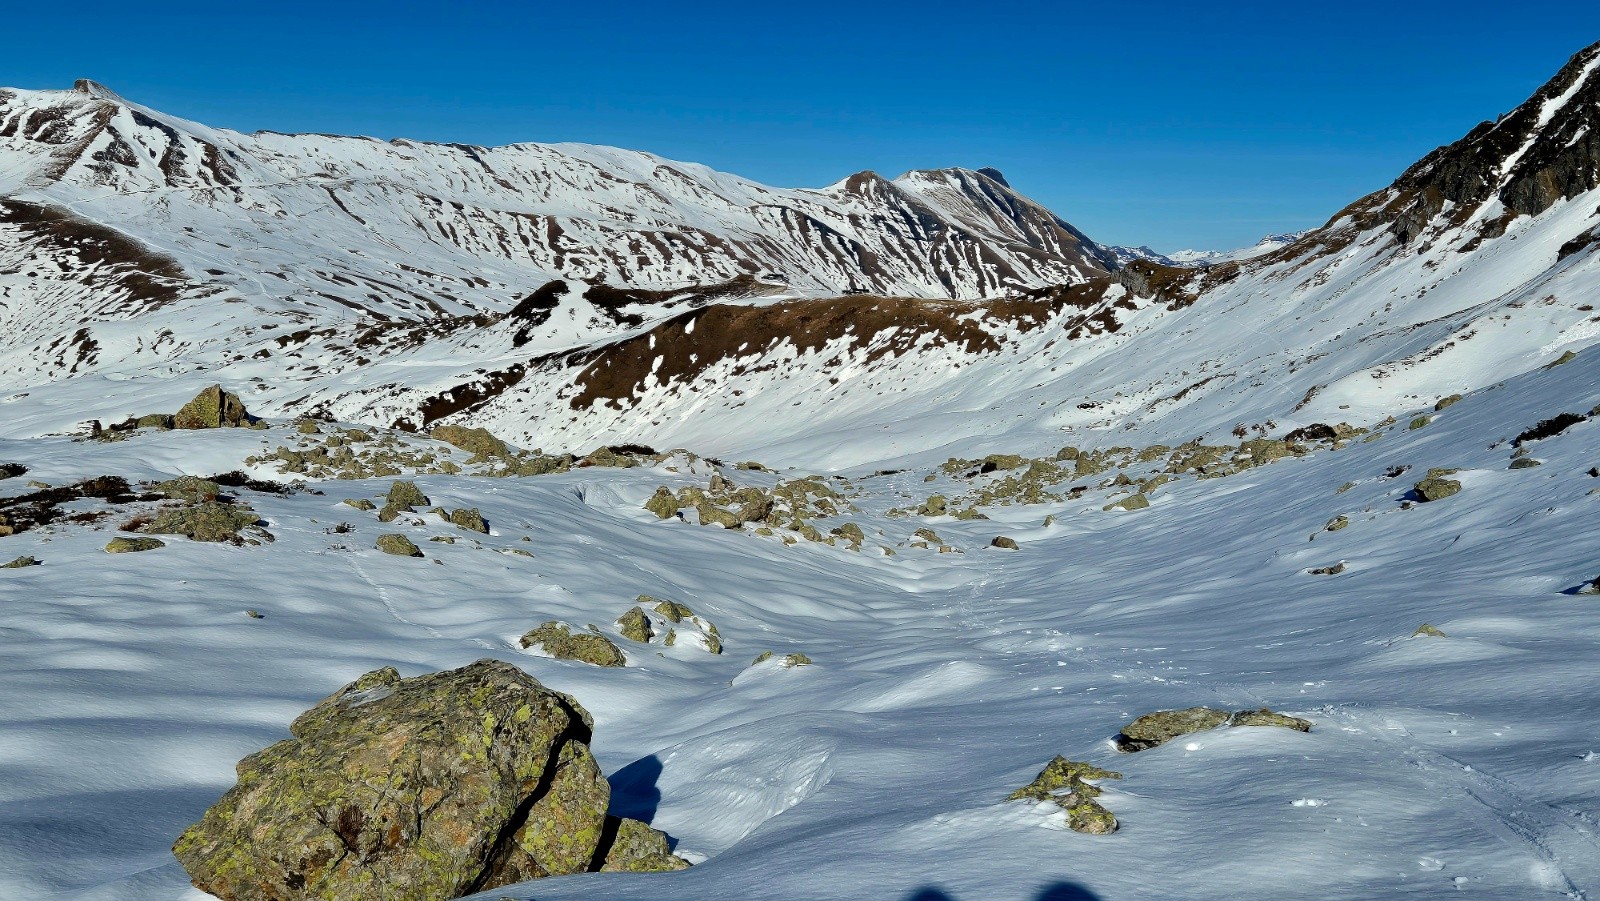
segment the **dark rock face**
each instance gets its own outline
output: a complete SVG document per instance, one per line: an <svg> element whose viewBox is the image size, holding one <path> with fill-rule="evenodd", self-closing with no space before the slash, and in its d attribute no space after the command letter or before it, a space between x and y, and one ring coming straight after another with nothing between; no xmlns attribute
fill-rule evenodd
<svg viewBox="0 0 1600 901"><path fill-rule="evenodd" d="M593 722L574 699L548 689L509 663L484 660L460 669L403 680L392 667L366 674L298 717L290 727L293 737L240 761L237 785L179 838L173 850L197 887L228 901L449 899L523 880L597 870L615 860L634 864L614 869L678 869L687 864L665 852L665 837L641 824L608 823L609 786L589 750Z"/></svg>

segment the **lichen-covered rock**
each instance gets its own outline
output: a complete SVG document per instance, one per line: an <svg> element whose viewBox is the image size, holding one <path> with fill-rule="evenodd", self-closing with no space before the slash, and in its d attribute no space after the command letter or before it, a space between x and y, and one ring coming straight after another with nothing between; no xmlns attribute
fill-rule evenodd
<svg viewBox="0 0 1600 901"><path fill-rule="evenodd" d="M119 536L112 539L105 547L105 551L109 553L127 553L148 551L166 547L165 542L152 538L130 538Z"/></svg>
<svg viewBox="0 0 1600 901"><path fill-rule="evenodd" d="M240 531L257 524L260 520L254 511L241 505L206 502L193 505L163 510L141 530L148 534L181 535L195 541L208 542L241 542Z"/></svg>
<svg viewBox="0 0 1600 901"><path fill-rule="evenodd" d="M681 862L648 855L661 848L629 826L624 848L617 848L624 826L607 823L610 788L589 751L593 722L579 704L504 662L484 660L460 669L403 680L392 667L367 674L302 714L290 727L292 737L239 762L237 785L181 836L172 849L197 888L229 901L392 901L399 898L448 899L528 879L588 871L613 858L641 863L624 869L681 869Z"/></svg>
<svg viewBox="0 0 1600 901"><path fill-rule="evenodd" d="M309 419L300 419L295 424L296 431L300 434L305 435L312 435L321 434L321 430L316 421Z"/></svg>
<svg viewBox="0 0 1600 901"><path fill-rule="evenodd" d="M681 870L690 867L688 862L672 854L666 834L652 828L640 821L626 818L606 817L606 831L611 836L610 847L599 870L605 872L657 872Z"/></svg>
<svg viewBox="0 0 1600 901"><path fill-rule="evenodd" d="M1414 490L1419 500L1423 502L1435 501L1449 497L1459 492L1463 485L1458 481L1438 476L1431 476L1415 483Z"/></svg>
<svg viewBox="0 0 1600 901"><path fill-rule="evenodd" d="M1095 800L1103 794L1102 789L1085 780L1122 779L1121 774L1103 769L1087 763L1070 761L1058 755L1045 767L1031 783L1008 796L1007 800L1025 800L1054 803L1067 812L1069 827L1078 832L1089 834L1108 834L1117 831L1118 823L1114 815Z"/></svg>
<svg viewBox="0 0 1600 901"><path fill-rule="evenodd" d="M135 428L152 428L162 430L168 430L174 428L175 417L170 414L161 414L149 414L138 417L135 421Z"/></svg>
<svg viewBox="0 0 1600 901"><path fill-rule="evenodd" d="M1463 399L1463 395L1456 393L1440 399L1436 404L1434 408L1435 412L1441 411Z"/></svg>
<svg viewBox="0 0 1600 901"><path fill-rule="evenodd" d="M1124 726L1116 741L1118 750L1126 752L1136 752L1156 747L1180 735L1209 730L1227 723L1230 718L1230 712L1203 707L1194 707L1189 709L1160 711L1142 716Z"/></svg>
<svg viewBox="0 0 1600 901"><path fill-rule="evenodd" d="M457 509L450 512L449 521L457 527L485 534L489 534L489 527L477 508L470 509Z"/></svg>
<svg viewBox="0 0 1600 901"><path fill-rule="evenodd" d="M659 600L654 607L654 611L673 623L679 623L694 616L692 609L683 604L668 600ZM648 603L657 599L642 594L638 599L640 603Z"/></svg>
<svg viewBox="0 0 1600 901"><path fill-rule="evenodd" d="M730 530L740 530L744 521L737 515L732 512L714 505L703 500L696 507L700 523L704 525L718 525Z"/></svg>
<svg viewBox="0 0 1600 901"><path fill-rule="evenodd" d="M856 523L846 523L830 531L833 535L844 538L853 544L858 546L865 541L865 535L862 529Z"/></svg>
<svg viewBox="0 0 1600 901"><path fill-rule="evenodd" d="M758 665L771 659L775 656L772 651L768 650L760 653L752 660L751 666Z"/></svg>
<svg viewBox="0 0 1600 901"><path fill-rule="evenodd" d="M152 486L153 491L166 497L194 503L216 500L222 493L222 488L217 482L186 474L176 479L159 482Z"/></svg>
<svg viewBox="0 0 1600 901"><path fill-rule="evenodd" d="M424 556L421 550L405 535L396 533L381 534L376 540L375 547L387 554L410 557L420 557Z"/></svg>
<svg viewBox="0 0 1600 901"><path fill-rule="evenodd" d="M1252 710L1245 710L1234 713L1229 723L1231 727L1272 727L1287 728L1301 732L1310 732L1313 724L1307 720L1275 712L1265 707Z"/></svg>
<svg viewBox="0 0 1600 901"><path fill-rule="evenodd" d="M1147 497L1142 493L1136 493L1107 504L1102 508L1107 511L1118 509L1126 511L1130 511L1148 508L1150 505Z"/></svg>
<svg viewBox="0 0 1600 901"><path fill-rule="evenodd" d="M623 638L636 642L648 644L653 636L654 631L648 616L639 607L632 607L621 617L616 622Z"/></svg>
<svg viewBox="0 0 1600 901"><path fill-rule="evenodd" d="M1337 575L1343 573L1346 568L1346 564L1342 561L1335 564L1308 569L1306 573L1314 575Z"/></svg>
<svg viewBox="0 0 1600 901"><path fill-rule="evenodd" d="M786 668L792 668L802 666L812 665L813 661L808 655L798 652L786 654L781 664Z"/></svg>
<svg viewBox="0 0 1600 901"><path fill-rule="evenodd" d="M671 519L677 514L680 505L677 499L668 488L662 486L657 488L655 492L644 504L644 509L656 514L659 519Z"/></svg>
<svg viewBox="0 0 1600 901"><path fill-rule="evenodd" d="M602 635L588 632L574 632L568 625L555 621L548 621L521 636L520 644L524 649L538 645L550 656L558 659L573 660L605 667L623 667L626 662L625 655L616 645Z"/></svg>
<svg viewBox="0 0 1600 901"><path fill-rule="evenodd" d="M1509 466L1509 470L1519 470L1533 468L1543 465L1541 461L1531 457L1523 457L1512 461Z"/></svg>
<svg viewBox="0 0 1600 901"><path fill-rule="evenodd" d="M404 480L395 480L391 485L386 497L386 506L390 506L407 511L416 507L425 507L429 506L429 500L413 482Z"/></svg>
<svg viewBox="0 0 1600 901"><path fill-rule="evenodd" d="M924 516L941 516L946 514L948 500L942 495L935 494L931 496L918 507L917 514Z"/></svg>
<svg viewBox="0 0 1600 901"><path fill-rule="evenodd" d="M596 467L631 468L639 465L638 461L632 457L618 452L610 447L602 447L593 451L576 464L581 467Z"/></svg>
<svg viewBox="0 0 1600 901"><path fill-rule="evenodd" d="M1331 532L1339 531L1349 526L1350 522L1347 516L1341 514L1329 520L1323 530Z"/></svg>
<svg viewBox="0 0 1600 901"><path fill-rule="evenodd" d="M1443 631L1425 622L1415 630L1411 637L1438 637L1442 638L1447 637Z"/></svg>
<svg viewBox="0 0 1600 901"><path fill-rule="evenodd" d="M991 546L997 548L1015 550L1019 549L1019 545L1014 539L1007 536L997 536L991 541Z"/></svg>
<svg viewBox="0 0 1600 901"><path fill-rule="evenodd" d="M31 556L20 556L13 560L0 566L0 568L24 568L39 565L40 561Z"/></svg>
<svg viewBox="0 0 1600 901"><path fill-rule="evenodd" d="M505 458L509 452L507 445L484 428L472 428L455 425L441 425L435 427L429 432L429 436L471 453L478 459Z"/></svg>
<svg viewBox="0 0 1600 901"><path fill-rule="evenodd" d="M202 391L182 407L174 417L173 426L179 429L204 429L224 427L236 427L249 423L249 416L239 397L222 389L219 385L214 385Z"/></svg>

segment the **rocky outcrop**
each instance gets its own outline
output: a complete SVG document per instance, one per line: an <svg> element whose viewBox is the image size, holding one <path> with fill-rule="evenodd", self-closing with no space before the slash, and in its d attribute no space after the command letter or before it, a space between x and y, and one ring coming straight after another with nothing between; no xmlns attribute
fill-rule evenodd
<svg viewBox="0 0 1600 901"><path fill-rule="evenodd" d="M368 673L298 717L290 727L292 737L240 761L237 784L178 839L172 850L197 887L227 901L450 899L519 881L598 870L666 870L687 866L667 850L665 837L641 823L606 817L611 790L589 750L593 721L574 699L546 688L509 663L484 660L460 669L403 680L392 667Z"/></svg>
<svg viewBox="0 0 1600 901"><path fill-rule="evenodd" d="M1131 753L1156 747L1182 735L1211 730L1222 726L1273 726L1309 733L1313 725L1310 721L1277 713L1265 707L1233 713L1205 707L1194 707L1189 709L1160 711L1142 716L1127 724L1115 739L1118 750Z"/></svg>
<svg viewBox="0 0 1600 901"><path fill-rule="evenodd" d="M173 418L173 427L180 429L203 429L249 425L251 420L242 402L238 396L223 390L220 385L214 385L202 391L182 407Z"/></svg>
<svg viewBox="0 0 1600 901"><path fill-rule="evenodd" d="M241 533L260 522L258 515L246 506L211 501L162 511L142 531L151 534L180 535L195 541L241 543L245 540Z"/></svg>
<svg viewBox="0 0 1600 901"><path fill-rule="evenodd" d="M576 631L565 624L555 621L548 621L521 636L519 643L524 648L541 647L544 652L557 659L572 660L607 667L621 667L626 665L625 654L605 636L595 633Z"/></svg>
<svg viewBox="0 0 1600 901"><path fill-rule="evenodd" d="M397 533L382 534L376 539L375 547L387 554L410 557L420 557L424 556L421 550L405 535Z"/></svg>
<svg viewBox="0 0 1600 901"><path fill-rule="evenodd" d="M1431 476L1415 483L1414 490L1419 502L1430 502L1439 500L1452 496L1460 491L1462 487L1461 482L1439 476Z"/></svg>
<svg viewBox="0 0 1600 901"><path fill-rule="evenodd" d="M130 538L119 536L112 539L105 547L105 551L109 553L130 553L147 551L166 547L165 542L152 538Z"/></svg>
<svg viewBox="0 0 1600 901"><path fill-rule="evenodd" d="M1119 825L1114 815L1096 800L1102 793L1101 789L1087 780L1122 779L1121 774L1102 769L1091 764L1068 760L1058 755L1046 766L1030 784L1012 793L1006 800L1028 800L1054 803L1066 811L1069 827L1076 831L1089 834L1108 834L1116 831Z"/></svg>

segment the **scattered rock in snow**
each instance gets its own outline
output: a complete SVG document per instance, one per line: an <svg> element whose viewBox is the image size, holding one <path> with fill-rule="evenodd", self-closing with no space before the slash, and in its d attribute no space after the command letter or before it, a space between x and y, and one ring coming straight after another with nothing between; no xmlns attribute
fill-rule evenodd
<svg viewBox="0 0 1600 901"><path fill-rule="evenodd" d="M1012 538L1005 536L997 536L991 541L991 546L996 548L1016 550L1019 549L1018 543Z"/></svg>
<svg viewBox="0 0 1600 901"><path fill-rule="evenodd" d="M1463 396L1458 393L1447 396L1441 399L1436 403L1434 408L1435 412L1441 411L1449 407L1462 400Z"/></svg>
<svg viewBox="0 0 1600 901"><path fill-rule="evenodd" d="M942 495L935 494L931 496L918 507L917 514L923 516L940 516L946 514L947 506L947 499Z"/></svg>
<svg viewBox="0 0 1600 901"><path fill-rule="evenodd" d="M1156 747L1178 736L1223 727L1280 727L1308 733L1313 725L1310 721L1278 713L1266 707L1232 712L1204 707L1195 707L1182 710L1160 711L1140 717L1126 725L1115 739L1118 750L1132 753Z"/></svg>
<svg viewBox="0 0 1600 901"><path fill-rule="evenodd" d="M1542 465L1542 461L1529 457L1523 457L1512 461L1508 468L1511 470L1520 470L1534 468Z"/></svg>
<svg viewBox="0 0 1600 901"><path fill-rule="evenodd" d="M1118 750L1126 752L1136 752L1156 747L1180 735L1209 730L1228 723L1230 712L1204 707L1194 707L1189 709L1160 711L1142 716L1125 725L1115 740Z"/></svg>
<svg viewBox="0 0 1600 901"><path fill-rule="evenodd" d="M1351 523L1347 516L1341 514L1330 519L1324 527L1324 531L1333 532L1344 529Z"/></svg>
<svg viewBox="0 0 1600 901"><path fill-rule="evenodd" d="M1122 779L1121 774L1100 768L1090 764L1068 760L1058 755L1045 767L1031 783L1008 796L1007 800L1026 800L1055 803L1067 813L1069 828L1082 833L1100 835L1115 832L1119 825L1114 815L1096 800L1102 793L1101 789L1087 780Z"/></svg>
<svg viewBox="0 0 1600 901"><path fill-rule="evenodd" d="M1130 511L1148 508L1150 505L1147 497L1142 493L1136 493L1107 504L1102 509L1107 511L1118 509L1126 511Z"/></svg>
<svg viewBox="0 0 1600 901"><path fill-rule="evenodd" d="M546 688L510 664L486 659L460 669L403 680L392 667L365 674L297 718L290 728L293 737L240 761L237 784L174 844L173 852L198 888L232 901L298 901L319 898L362 901L399 898L449 899L511 883L605 868L636 871L681 869L686 863L666 853L664 838L606 814L611 790L588 748L594 722L574 699Z"/></svg>
<svg viewBox="0 0 1600 901"><path fill-rule="evenodd" d="M667 835L637 820L607 816L602 844L609 840L609 848L599 869L603 872L660 872L681 870L690 867L689 862L672 854Z"/></svg>
<svg viewBox="0 0 1600 901"><path fill-rule="evenodd" d="M1246 710L1235 712L1228 724L1231 727L1274 727L1287 728L1301 732L1310 732L1313 725L1311 721L1275 712L1265 707L1254 710Z"/></svg>
<svg viewBox="0 0 1600 901"><path fill-rule="evenodd" d="M1414 490L1419 500L1423 502L1431 502L1449 497L1459 492L1462 487L1461 482L1439 476L1430 476L1414 484Z"/></svg>
<svg viewBox="0 0 1600 901"><path fill-rule="evenodd" d="M645 595L640 595L637 603L648 604L655 601L654 611L675 624L694 616L693 611L686 605L668 600L661 600Z"/></svg>
<svg viewBox="0 0 1600 901"><path fill-rule="evenodd" d="M126 553L147 551L166 547L165 542L152 538L130 538L119 536L112 539L105 547L105 551L109 553Z"/></svg>
<svg viewBox="0 0 1600 901"><path fill-rule="evenodd" d="M470 509L456 509L449 514L449 521L457 527L485 534L489 534L489 527L477 508Z"/></svg>
<svg viewBox="0 0 1600 901"><path fill-rule="evenodd" d="M182 407L174 417L173 424L176 429L206 429L224 427L236 427L249 424L250 418L239 396L225 391L217 384L202 391Z"/></svg>
<svg viewBox="0 0 1600 901"><path fill-rule="evenodd" d="M378 536L375 543L377 549L387 554L411 557L424 557L423 553L407 536L397 533L388 533Z"/></svg>
<svg viewBox="0 0 1600 901"><path fill-rule="evenodd" d="M0 566L0 568L22 568L40 565L40 561L31 556L20 556L15 559L7 563Z"/></svg>
<svg viewBox="0 0 1600 901"><path fill-rule="evenodd" d="M656 514L658 518L664 520L673 518L679 510L678 500L668 488L662 486L657 488L655 492L644 504L644 509Z"/></svg>
<svg viewBox="0 0 1600 901"><path fill-rule="evenodd" d="M376 505L370 500L363 498L347 498L341 502L361 511L369 511L376 509Z"/></svg>
<svg viewBox="0 0 1600 901"><path fill-rule="evenodd" d="M1600 595L1600 576L1598 576L1576 589L1576 593L1584 595Z"/></svg>
<svg viewBox="0 0 1600 901"><path fill-rule="evenodd" d="M592 632L574 632L568 625L555 621L548 621L521 636L519 644L525 649L538 645L550 656L558 659L573 660L605 667L625 667L626 659L622 651L606 637Z"/></svg>
<svg viewBox="0 0 1600 901"><path fill-rule="evenodd" d="M155 518L140 530L148 534L180 535L195 541L243 543L242 531L258 524L260 520L256 512L242 505L219 503L213 501L161 510Z"/></svg>
<svg viewBox="0 0 1600 901"><path fill-rule="evenodd" d="M786 668L792 668L802 666L812 665L813 661L808 655L798 652L786 654L781 664Z"/></svg>
<svg viewBox="0 0 1600 901"><path fill-rule="evenodd" d="M416 507L425 507L429 505L429 500L412 481L396 480L391 485L386 497L386 505L408 512Z"/></svg>
<svg viewBox="0 0 1600 901"><path fill-rule="evenodd" d="M648 644L653 636L654 632L650 619L638 606L631 608L616 621L622 637L635 642Z"/></svg>
<svg viewBox="0 0 1600 901"><path fill-rule="evenodd" d="M1438 637L1442 638L1447 637L1443 631L1425 622L1413 632L1411 637Z"/></svg>
<svg viewBox="0 0 1600 901"><path fill-rule="evenodd" d="M509 449L505 442L495 436L486 429L465 427L456 425L441 425L435 427L429 432L429 436L472 454L475 460L504 459L509 453Z"/></svg>
<svg viewBox="0 0 1600 901"><path fill-rule="evenodd" d="M1345 571L1346 567L1345 562L1341 561L1333 565L1314 568L1307 570L1307 574L1318 575L1336 575Z"/></svg>
<svg viewBox="0 0 1600 901"><path fill-rule="evenodd" d="M20 476L27 472L28 468L22 464L5 462L0 464L0 480L12 478Z"/></svg>
<svg viewBox="0 0 1600 901"><path fill-rule="evenodd" d="M1408 425L1408 430L1417 430L1425 427L1432 423L1432 417L1426 415L1422 415L1414 418Z"/></svg>
<svg viewBox="0 0 1600 901"><path fill-rule="evenodd" d="M168 498L186 501L193 504L216 500L222 494L222 488L217 482L186 474L176 479L159 482L151 486L151 490Z"/></svg>

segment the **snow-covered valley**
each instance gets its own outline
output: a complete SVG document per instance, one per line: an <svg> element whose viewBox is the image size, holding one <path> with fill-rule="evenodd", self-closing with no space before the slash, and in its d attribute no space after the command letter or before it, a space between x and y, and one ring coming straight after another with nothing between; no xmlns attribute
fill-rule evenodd
<svg viewBox="0 0 1600 901"><path fill-rule="evenodd" d="M493 148L219 131L168 117L86 82L73 92L0 91L0 545L0 646L0 899L205 899L170 849L235 782L238 761L287 737L296 717L354 679L389 665L408 678L491 658L511 663L593 714L592 754L610 781L610 812L663 830L691 869L656 873L586 872L488 888L481 899L882 899L908 901L1600 896L1600 266L1600 46L1595 44L1520 107L1433 154L1319 228L1189 268L1100 246L984 168L854 176L824 190L781 189L635 152L566 144ZM1097 782L1116 832L1075 832L1067 805L1008 799L1057 755L1121 774ZM1124 754L1115 738L1144 714L1196 707L1236 714L1225 724ZM174 413L210 384L237 395L257 427L174 428ZM562 659L526 635L550 620L621 650L625 667ZM207 541L152 527L202 510L236 523ZM218 500L162 493L166 479L225 475ZM1230 724L1259 707L1309 721L1310 731ZM414 481L426 502L391 504L395 480Z"/></svg>

